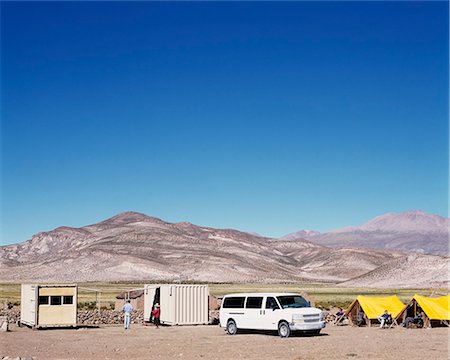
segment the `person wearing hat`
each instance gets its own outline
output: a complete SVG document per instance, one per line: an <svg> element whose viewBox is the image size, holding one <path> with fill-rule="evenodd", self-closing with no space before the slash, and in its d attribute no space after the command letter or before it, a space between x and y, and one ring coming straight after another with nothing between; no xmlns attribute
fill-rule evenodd
<svg viewBox="0 0 450 360"><path fill-rule="evenodd" d="M156 303L152 312L153 317L156 328L159 328L160 322L160 306L157 302L157 305Z"/></svg>

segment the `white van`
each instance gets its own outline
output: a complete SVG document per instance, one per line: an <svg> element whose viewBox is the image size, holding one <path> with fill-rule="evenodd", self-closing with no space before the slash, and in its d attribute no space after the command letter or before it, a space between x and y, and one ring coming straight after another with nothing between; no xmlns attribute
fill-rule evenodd
<svg viewBox="0 0 450 360"><path fill-rule="evenodd" d="M323 318L323 314L321 310L316 308L312 308L309 303L301 296L297 294L285 293L242 293L238 294L230 294L223 297L222 304L220 310L220 326L225 328L228 334L233 335L237 333L238 329L271 330L278 330L279 337L289 337L291 331L301 331L315 334L319 334L321 329L326 326Z"/></svg>

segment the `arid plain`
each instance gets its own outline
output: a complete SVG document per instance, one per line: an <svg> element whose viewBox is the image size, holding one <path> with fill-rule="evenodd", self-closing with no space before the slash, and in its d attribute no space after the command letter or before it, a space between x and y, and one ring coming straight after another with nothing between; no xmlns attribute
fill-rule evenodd
<svg viewBox="0 0 450 360"><path fill-rule="evenodd" d="M303 360L330 359L448 359L448 348L449 332L448 328L423 329L414 329L406 330L402 328L384 329L328 325L319 336L295 336L285 339L278 338L277 334L248 332L229 337L218 325L205 326L167 327L157 329L153 326L136 325L126 332L121 326L106 326L101 328L70 330L51 330L36 331L26 328L13 328L11 332L0 334L0 344L1 354L5 356L30 356L35 360L68 359L244 359L280 359Z"/></svg>

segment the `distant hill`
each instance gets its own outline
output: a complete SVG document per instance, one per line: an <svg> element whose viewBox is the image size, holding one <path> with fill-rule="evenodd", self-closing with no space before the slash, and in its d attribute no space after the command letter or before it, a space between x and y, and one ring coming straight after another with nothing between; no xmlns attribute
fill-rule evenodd
<svg viewBox="0 0 450 360"><path fill-rule="evenodd" d="M387 288L411 288L418 287L429 288L444 287L448 288L450 284L450 270L448 258L428 255L411 254L405 257L397 258L386 263L372 271L360 276L354 278L340 284L345 287L364 287Z"/></svg>
<svg viewBox="0 0 450 360"><path fill-rule="evenodd" d="M449 239L450 219L416 210L412 210L396 214L387 214L379 216L360 226L354 227L347 227L325 233L321 233L309 230L308 231L302 230L298 232L286 235L281 239L294 239L301 238L323 246L369 248L393 251L411 252L438 255L449 255Z"/></svg>
<svg viewBox="0 0 450 360"><path fill-rule="evenodd" d="M19 244L0 247L0 282L45 281L49 282L114 281L179 281L233 282L342 282L375 271L386 264L394 264L407 256L401 252L347 248L333 249L303 239L287 240L272 239L253 234L230 229L217 229L185 223L169 223L157 218L134 212L127 212L98 223L79 228L61 227L34 235L32 239ZM430 259L429 270L420 280L437 279ZM426 258L442 261L440 257L430 256Z"/></svg>

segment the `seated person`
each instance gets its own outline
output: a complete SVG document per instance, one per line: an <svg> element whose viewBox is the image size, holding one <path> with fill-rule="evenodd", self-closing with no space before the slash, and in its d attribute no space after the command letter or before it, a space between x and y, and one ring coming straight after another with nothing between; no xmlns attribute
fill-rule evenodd
<svg viewBox="0 0 450 360"><path fill-rule="evenodd" d="M378 319L380 322L380 328L383 328L385 324L392 323L393 320L391 314L389 314L388 310L385 310L383 315L379 316Z"/></svg>
<svg viewBox="0 0 450 360"><path fill-rule="evenodd" d="M339 321L343 318L345 313L342 308L339 307L337 312L335 313L334 324L338 324Z"/></svg>
<svg viewBox="0 0 450 360"><path fill-rule="evenodd" d="M413 323L414 319L413 317L409 316L410 317L406 317L406 318L402 324L402 326L408 329L409 328L411 323Z"/></svg>
<svg viewBox="0 0 450 360"><path fill-rule="evenodd" d="M361 311L359 311L357 315L357 326L360 327L366 324L365 320L364 313Z"/></svg>
<svg viewBox="0 0 450 360"><path fill-rule="evenodd" d="M417 313L415 317L413 318L412 322L418 326L416 327L423 327L424 323L423 318L421 313Z"/></svg>

